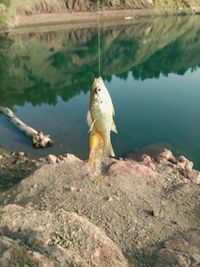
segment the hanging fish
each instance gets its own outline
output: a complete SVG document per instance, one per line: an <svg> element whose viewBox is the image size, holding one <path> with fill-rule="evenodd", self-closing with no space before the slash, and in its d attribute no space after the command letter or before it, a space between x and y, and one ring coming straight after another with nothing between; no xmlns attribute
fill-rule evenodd
<svg viewBox="0 0 200 267"><path fill-rule="evenodd" d="M115 155L111 142L110 131L117 133L117 130L113 118L115 114L114 106L113 106L111 98L107 89L104 84L103 79L100 77L94 79L91 90L90 101L90 110L88 113L87 120L90 127L90 149L89 164L91 165L95 159L93 159L96 151L102 149L103 158L110 156L114 157Z"/></svg>

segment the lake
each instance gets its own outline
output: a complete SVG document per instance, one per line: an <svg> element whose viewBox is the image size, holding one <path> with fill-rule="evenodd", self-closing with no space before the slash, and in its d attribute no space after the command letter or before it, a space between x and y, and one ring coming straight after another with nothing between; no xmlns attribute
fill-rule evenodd
<svg viewBox="0 0 200 267"><path fill-rule="evenodd" d="M190 16L178 17L172 17L137 20L125 25L103 26L101 30L101 74L110 93L116 110L115 120L119 134L112 134L112 143L117 156L124 157L131 154L135 156L143 152L151 153L165 147L169 148L177 155L183 154L195 163L195 168L200 169L200 30L200 16ZM50 134L55 142L54 146L42 150L34 149L29 139L8 122L4 116L0 114L0 143L12 150L27 152L37 158L51 153L56 154L72 153L86 160L89 152L89 137L86 116L88 110L91 81L98 75L98 37L97 27L93 27L68 30L60 29L34 30L30 33L19 34L0 35L0 106L8 107L15 111L18 117L34 128Z"/></svg>

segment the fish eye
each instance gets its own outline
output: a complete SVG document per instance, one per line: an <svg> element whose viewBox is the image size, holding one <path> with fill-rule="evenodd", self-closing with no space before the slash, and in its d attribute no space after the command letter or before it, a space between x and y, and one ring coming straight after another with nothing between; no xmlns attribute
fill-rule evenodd
<svg viewBox="0 0 200 267"><path fill-rule="evenodd" d="M101 90L101 88L97 87L95 89L96 93L100 92Z"/></svg>

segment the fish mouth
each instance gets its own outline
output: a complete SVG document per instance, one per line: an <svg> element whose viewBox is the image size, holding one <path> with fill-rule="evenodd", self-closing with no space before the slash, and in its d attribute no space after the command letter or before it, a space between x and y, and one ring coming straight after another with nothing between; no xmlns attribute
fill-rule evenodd
<svg viewBox="0 0 200 267"><path fill-rule="evenodd" d="M98 78L97 76L94 80L94 82L100 83L98 82L103 82L103 79L100 75Z"/></svg>

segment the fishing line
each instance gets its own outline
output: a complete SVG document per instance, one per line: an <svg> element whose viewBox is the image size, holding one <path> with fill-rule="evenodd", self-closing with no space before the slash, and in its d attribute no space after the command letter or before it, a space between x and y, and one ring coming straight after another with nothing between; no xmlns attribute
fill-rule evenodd
<svg viewBox="0 0 200 267"><path fill-rule="evenodd" d="M98 16L98 64L99 78L101 75L101 41L100 26L100 16L99 9L100 5L99 0L97 0L97 4Z"/></svg>

